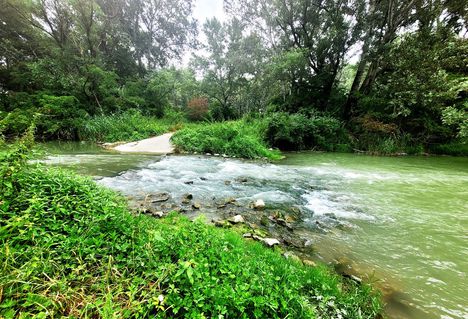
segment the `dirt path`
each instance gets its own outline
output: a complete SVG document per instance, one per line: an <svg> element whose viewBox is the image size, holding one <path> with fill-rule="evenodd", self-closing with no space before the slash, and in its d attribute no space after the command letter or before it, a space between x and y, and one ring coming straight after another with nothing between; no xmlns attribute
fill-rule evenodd
<svg viewBox="0 0 468 319"><path fill-rule="evenodd" d="M174 133L167 133L162 135L138 141L119 145L113 148L115 150L120 152L137 153L144 153L165 154L174 153L174 148L170 140L173 134Z"/></svg>

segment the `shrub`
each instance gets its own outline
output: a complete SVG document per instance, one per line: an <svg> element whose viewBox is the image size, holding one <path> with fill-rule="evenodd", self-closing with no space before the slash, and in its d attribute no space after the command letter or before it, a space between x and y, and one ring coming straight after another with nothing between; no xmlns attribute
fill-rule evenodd
<svg viewBox="0 0 468 319"><path fill-rule="evenodd" d="M226 155L252 159L265 157L272 159L280 158L277 152L269 151L261 139L259 131L239 121L237 122L228 122L208 124L207 123L197 126L187 127L174 134L172 140L176 147L182 150L190 152L227 154Z"/></svg>
<svg viewBox="0 0 468 319"><path fill-rule="evenodd" d="M45 139L64 139L69 140L77 138L78 128L85 119L89 116L84 110L80 108L80 102L73 96L59 96L41 95L38 100L40 114L37 118L36 123L38 135Z"/></svg>
<svg viewBox="0 0 468 319"><path fill-rule="evenodd" d="M208 113L208 99L203 97L196 97L198 98L193 98L188 102L187 109L187 114L189 119L192 120L197 121L205 119Z"/></svg>
<svg viewBox="0 0 468 319"><path fill-rule="evenodd" d="M13 137L22 135L33 122L36 127L36 136L40 136L43 139L76 139L78 128L83 120L87 118L87 113L82 109L78 100L73 96L55 96L43 94L32 95L24 94L13 94L10 103L10 107L16 107L6 115L0 122L0 130L7 136ZM25 99L20 103L18 95Z"/></svg>
<svg viewBox="0 0 468 319"><path fill-rule="evenodd" d="M19 136L25 132L29 126L33 123L35 115L37 114L37 109L33 108L28 108L26 109L16 109L6 114L0 121L0 132L7 137L14 137Z"/></svg>
<svg viewBox="0 0 468 319"><path fill-rule="evenodd" d="M150 136L159 135L167 131L169 126L168 124L161 121L154 117L147 117L142 115L138 110L132 109L120 114L116 114L104 116L97 116L87 120L79 129L79 137L81 140L85 140L105 142L128 141L133 141L150 137Z"/></svg>
<svg viewBox="0 0 468 319"><path fill-rule="evenodd" d="M290 114L283 112L277 112L269 115L266 120L265 139L273 146L285 150L293 150L316 149L330 151L338 149L344 149L343 145L347 142L345 132L340 122L336 119L332 117L315 115L310 118L300 113Z"/></svg>
<svg viewBox="0 0 468 319"><path fill-rule="evenodd" d="M454 142L446 144L431 145L429 149L431 153L438 154L446 155L459 156L468 156L468 145L467 141L462 141L458 142Z"/></svg>

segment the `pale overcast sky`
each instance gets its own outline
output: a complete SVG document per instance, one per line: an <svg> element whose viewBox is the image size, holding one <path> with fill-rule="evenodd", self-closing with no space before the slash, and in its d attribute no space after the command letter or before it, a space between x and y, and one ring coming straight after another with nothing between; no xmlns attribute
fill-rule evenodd
<svg viewBox="0 0 468 319"><path fill-rule="evenodd" d="M207 18L217 17L220 20L224 20L225 16L223 9L223 0L195 0L195 6L193 14L195 18L199 20L201 27Z"/></svg>
<svg viewBox="0 0 468 319"><path fill-rule="evenodd" d="M198 37L199 41L204 42L206 38L204 37L202 29L204 22L208 18L216 17L218 20L223 21L225 20L226 16L223 10L223 0L195 0L195 4L193 12L193 16L199 21L199 33ZM192 51L186 51L182 58L182 66L188 66L190 59L192 55ZM203 50L198 50L197 53L203 52Z"/></svg>

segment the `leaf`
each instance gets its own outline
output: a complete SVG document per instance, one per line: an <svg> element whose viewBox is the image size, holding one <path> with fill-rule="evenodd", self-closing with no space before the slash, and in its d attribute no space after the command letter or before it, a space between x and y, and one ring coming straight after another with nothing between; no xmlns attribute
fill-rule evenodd
<svg viewBox="0 0 468 319"><path fill-rule="evenodd" d="M193 268L189 267L188 269L187 267L187 274L189 281L192 285L194 284L193 273Z"/></svg>

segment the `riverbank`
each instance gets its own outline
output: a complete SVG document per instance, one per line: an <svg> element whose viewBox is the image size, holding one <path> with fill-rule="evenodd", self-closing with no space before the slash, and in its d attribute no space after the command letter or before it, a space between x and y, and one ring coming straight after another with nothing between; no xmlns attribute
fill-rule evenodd
<svg viewBox="0 0 468 319"><path fill-rule="evenodd" d="M123 198L85 178L59 170L27 166L23 164L28 147L24 146L1 161L2 184L1 203L0 259L3 265L0 276L2 289L0 315L5 316L121 317L196 318L219 316L258 318L280 318L288 315L297 318L321 317L330 319L339 315L349 318L376 318L381 308L379 299L368 285L359 285L351 280L341 278L323 266L310 267L292 259L287 259L260 243L246 241L238 234L229 230L210 227L199 221L191 222L184 217L172 213L163 219L130 213Z"/></svg>

